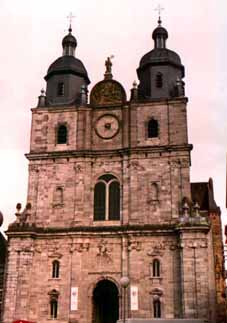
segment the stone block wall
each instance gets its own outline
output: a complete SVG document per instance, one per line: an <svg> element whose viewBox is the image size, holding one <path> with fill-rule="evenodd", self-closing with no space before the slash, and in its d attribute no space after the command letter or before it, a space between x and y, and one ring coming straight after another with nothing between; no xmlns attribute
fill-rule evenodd
<svg viewBox="0 0 227 323"><path fill-rule="evenodd" d="M212 313L207 312L209 307L207 303L212 287L208 281L208 268L205 236L201 237L201 233L184 235L181 240L184 246L178 244L178 238L174 231L138 231L129 231L124 233L119 230L115 231L110 230L105 233L96 232L72 233L32 234L33 238L25 237L23 233L16 238L10 238L10 256L8 264L8 269L4 318L4 322L8 323L18 319L23 319L36 322L47 323L50 319L50 297L52 291L58 291L58 322L66 323L69 319L83 323L91 322L93 313L93 293L96 286L99 281L106 279L114 283L118 290L119 298L119 317L121 317L122 293L120 286L120 278L126 274L130 280L130 285L138 287L138 310L130 310L130 286L128 289L128 306L127 314L130 318L148 319L153 316L153 309L152 304L154 295L158 294L161 300L162 316L168 319L183 317L194 318L197 310L198 318L208 318ZM70 299L71 287L78 287L78 310L70 310ZM152 264L155 258L160 261L160 277L153 277ZM60 264L59 278L52 278L52 268L54 260L58 260ZM191 237L198 246L191 247ZM197 255L194 260L194 251ZM211 308L211 312L215 310Z"/></svg>

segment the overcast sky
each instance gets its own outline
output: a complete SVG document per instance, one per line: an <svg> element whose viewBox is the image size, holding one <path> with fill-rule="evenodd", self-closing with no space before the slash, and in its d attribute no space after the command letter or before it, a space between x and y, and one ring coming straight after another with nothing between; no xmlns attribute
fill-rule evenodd
<svg viewBox="0 0 227 323"><path fill-rule="evenodd" d="M35 107L41 88L46 86L44 79L48 66L62 53L61 42L63 37L67 32L68 25L67 16L71 11L76 17L73 21L73 32L78 42L76 56L82 60L88 72L91 82L90 89L104 76L104 62L107 56L114 55L113 66L114 78L122 83L128 94L132 84L137 78L136 71L141 57L153 48L152 32L157 24L157 12L153 10L159 2L155 0L70 0L61 1L57 0L0 0L0 39L1 43L0 60L0 108L1 112L0 125L0 209L4 215L4 229L14 220L15 206L18 201L25 204L27 191L27 161L24 155L29 149L31 115L30 108ZM227 78L227 66L226 62L227 52L227 0L221 0L161 0L161 4L165 9L162 14L163 25L167 28L169 35L167 47L179 53L186 70L186 94L189 98L188 113L189 142L193 144L191 175L191 181L208 181L209 177L213 177L216 202L221 207L223 221L226 222L225 195L226 145L227 122L226 118Z"/></svg>

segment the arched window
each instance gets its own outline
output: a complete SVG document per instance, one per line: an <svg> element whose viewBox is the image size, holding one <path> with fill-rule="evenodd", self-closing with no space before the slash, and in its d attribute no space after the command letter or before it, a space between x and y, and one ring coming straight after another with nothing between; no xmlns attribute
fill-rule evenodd
<svg viewBox="0 0 227 323"><path fill-rule="evenodd" d="M67 127L64 125L60 125L57 130L57 144L66 144L67 142Z"/></svg>
<svg viewBox="0 0 227 323"><path fill-rule="evenodd" d="M48 293L50 297L50 316L52 319L56 319L58 315L58 302L59 292L56 290L54 289Z"/></svg>
<svg viewBox="0 0 227 323"><path fill-rule="evenodd" d="M120 220L120 185L116 177L110 174L107 174L100 177L97 182L94 189L94 221L113 220Z"/></svg>
<svg viewBox="0 0 227 323"><path fill-rule="evenodd" d="M50 301L50 315L52 319L56 319L57 318L58 310L58 301L53 299Z"/></svg>
<svg viewBox="0 0 227 323"><path fill-rule="evenodd" d="M64 82L59 82L57 85L57 96L64 96L64 91L65 93L64 89L65 91L64 86Z"/></svg>
<svg viewBox="0 0 227 323"><path fill-rule="evenodd" d="M152 265L153 273L153 277L160 277L160 261L158 259L154 259Z"/></svg>
<svg viewBox="0 0 227 323"><path fill-rule="evenodd" d="M158 88L162 88L163 86L163 74L159 72L156 74L156 87Z"/></svg>
<svg viewBox="0 0 227 323"><path fill-rule="evenodd" d="M52 264L52 278L59 278L60 269L60 265L59 261L55 260L54 260Z"/></svg>
<svg viewBox="0 0 227 323"><path fill-rule="evenodd" d="M155 299L153 302L153 310L154 318L161 318L161 303L159 299Z"/></svg>
<svg viewBox="0 0 227 323"><path fill-rule="evenodd" d="M105 220L106 204L106 184L103 182L99 182L95 185L94 198L94 220Z"/></svg>
<svg viewBox="0 0 227 323"><path fill-rule="evenodd" d="M158 125L158 121L152 118L148 123L148 138L153 138L158 137L159 128Z"/></svg>

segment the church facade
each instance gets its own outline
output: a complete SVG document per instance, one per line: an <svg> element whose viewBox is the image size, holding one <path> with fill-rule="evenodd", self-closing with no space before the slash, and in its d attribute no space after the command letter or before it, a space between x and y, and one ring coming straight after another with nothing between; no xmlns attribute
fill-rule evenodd
<svg viewBox="0 0 227 323"><path fill-rule="evenodd" d="M41 93L37 107L32 109L30 151L26 156L29 161L28 203L22 212L21 204L17 204L16 221L10 225L7 232L9 249L3 323L10 323L16 320L25 320L42 323L52 320L63 323L114 323L125 318L154 320L159 319L198 319L208 322L219 322L217 304L217 278L215 274L215 259L212 224L207 212L201 212L199 203L191 196L190 171L192 145L188 143L187 124L187 99L184 92L184 67L178 54L166 48L168 33L159 20L158 27L153 31L154 48L142 57L137 72L139 80L138 87L134 82L129 101L122 85L113 78L111 58L107 58L104 79L93 86L88 99L89 76L83 64L75 55L77 43L70 26L69 32L62 41L63 55L50 65L45 78L47 83L46 92ZM221 275L218 280L225 282Z"/></svg>

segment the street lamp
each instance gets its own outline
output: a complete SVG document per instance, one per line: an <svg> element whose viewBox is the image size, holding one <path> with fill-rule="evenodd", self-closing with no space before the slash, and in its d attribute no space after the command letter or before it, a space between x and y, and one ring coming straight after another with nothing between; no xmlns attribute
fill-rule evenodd
<svg viewBox="0 0 227 323"><path fill-rule="evenodd" d="M127 322L125 321L126 319L126 288L128 287L129 283L130 282L128 277L127 276L123 276L122 278L121 276L120 283L120 284L123 289L123 323Z"/></svg>

